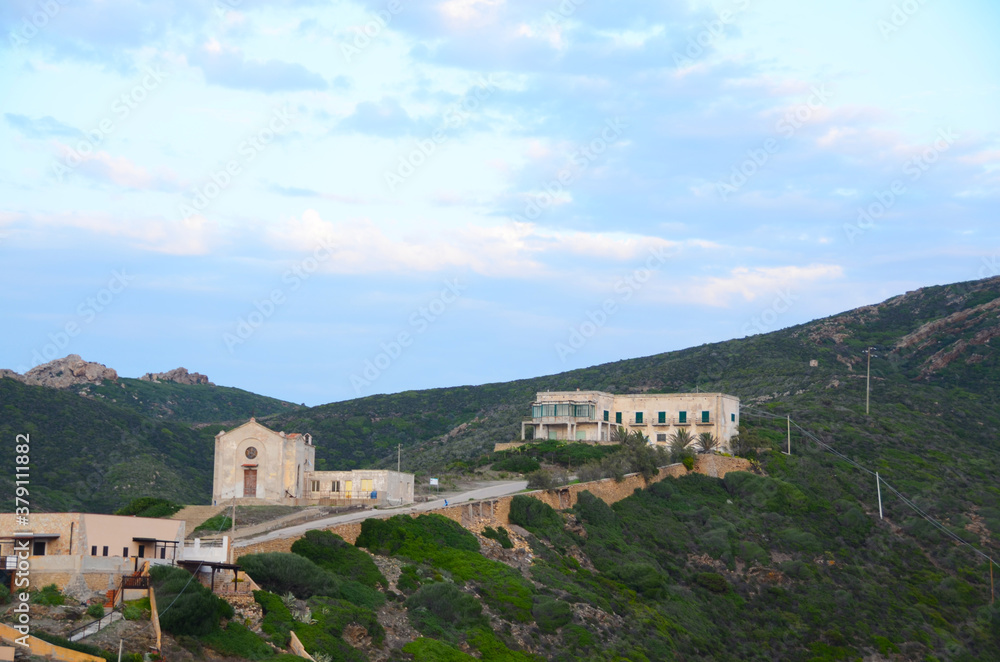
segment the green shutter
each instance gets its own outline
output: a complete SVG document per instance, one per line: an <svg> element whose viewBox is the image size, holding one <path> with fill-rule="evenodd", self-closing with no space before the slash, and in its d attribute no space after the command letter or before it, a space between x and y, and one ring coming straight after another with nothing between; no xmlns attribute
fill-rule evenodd
<svg viewBox="0 0 1000 662"><path fill-rule="evenodd" d="M658 415L658 423L662 424L666 423L666 412L659 412Z"/></svg>
<svg viewBox="0 0 1000 662"><path fill-rule="evenodd" d="M686 411L680 411L678 414L678 422L681 423L686 423Z"/></svg>
<svg viewBox="0 0 1000 662"><path fill-rule="evenodd" d="M609 420L609 412L608 410L604 410L603 416L603 420L606 422L610 421Z"/></svg>
<svg viewBox="0 0 1000 662"><path fill-rule="evenodd" d="M702 423L706 423L710 422L710 412L708 411L702 411Z"/></svg>
<svg viewBox="0 0 1000 662"><path fill-rule="evenodd" d="M622 423L622 416L621 412L616 412L615 417L617 425Z"/></svg>
<svg viewBox="0 0 1000 662"><path fill-rule="evenodd" d="M635 417L636 415L636 423L638 424L642 424L643 422L643 412L636 412Z"/></svg>

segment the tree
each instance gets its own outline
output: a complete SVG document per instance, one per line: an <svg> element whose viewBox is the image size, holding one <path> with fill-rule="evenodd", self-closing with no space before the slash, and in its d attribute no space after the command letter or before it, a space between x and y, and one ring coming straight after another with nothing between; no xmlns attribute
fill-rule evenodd
<svg viewBox="0 0 1000 662"><path fill-rule="evenodd" d="M621 443L625 443L631 434L625 427L621 426L617 426L612 429L610 437L612 442Z"/></svg>
<svg viewBox="0 0 1000 662"><path fill-rule="evenodd" d="M682 428L676 431L671 435L670 442L670 457L672 462L679 462L685 457L691 456L691 451L690 446L694 440L689 430Z"/></svg>
<svg viewBox="0 0 1000 662"><path fill-rule="evenodd" d="M720 445L720 441L709 432L702 432L699 436L697 441L698 445L703 453L710 453L718 449Z"/></svg>

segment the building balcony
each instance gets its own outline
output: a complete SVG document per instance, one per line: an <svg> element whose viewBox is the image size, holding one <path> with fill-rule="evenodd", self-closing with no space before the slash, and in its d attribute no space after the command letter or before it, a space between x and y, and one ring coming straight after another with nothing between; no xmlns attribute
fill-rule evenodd
<svg viewBox="0 0 1000 662"><path fill-rule="evenodd" d="M702 425L706 426L715 424L715 420L710 417L707 421L700 418L698 418L695 422L696 425Z"/></svg>

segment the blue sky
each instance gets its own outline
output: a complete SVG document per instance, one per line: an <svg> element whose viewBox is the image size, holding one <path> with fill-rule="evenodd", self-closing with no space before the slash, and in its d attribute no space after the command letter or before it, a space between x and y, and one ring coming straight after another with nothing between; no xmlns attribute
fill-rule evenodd
<svg viewBox="0 0 1000 662"><path fill-rule="evenodd" d="M0 365L23 371L41 360L74 352L130 376L182 366L208 374L213 381L311 405L381 392L522 378L770 331L883 299L922 286L1000 274L998 239L1000 6L985 1L877 0L812 3L766 0L620 2L492 0L314 2L289 0L15 1L0 5L0 271L3 277Z"/></svg>

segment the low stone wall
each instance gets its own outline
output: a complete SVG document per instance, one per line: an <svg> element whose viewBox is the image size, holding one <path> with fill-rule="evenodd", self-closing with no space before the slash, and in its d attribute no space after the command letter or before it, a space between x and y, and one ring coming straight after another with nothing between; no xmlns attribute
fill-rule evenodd
<svg viewBox="0 0 1000 662"><path fill-rule="evenodd" d="M98 657L51 644L29 634L26 640L28 649L32 656L42 657L67 662L105 662L104 658ZM23 651L25 647L14 642L22 636L17 630L5 624L0 624L0 641L13 645Z"/></svg>
<svg viewBox="0 0 1000 662"><path fill-rule="evenodd" d="M572 508L577 502L580 493L587 491L610 505L631 496L635 490L647 487L647 483L639 474L629 474L620 482L612 478L564 486L556 489L527 492L522 495L540 500L558 510ZM470 531L477 532L488 526L509 526L510 503L515 495L451 505L430 511L410 513L413 517L431 512L451 519ZM731 471L748 471L752 465L746 459L717 455L703 455L697 457L693 472L721 478ZM290 552L292 544L299 538L288 537L237 547L236 556L268 552ZM358 521L324 528L353 544L360 534L362 522ZM689 473L681 463L660 468L658 474L648 482L655 483L670 477L679 477ZM392 515L379 515L384 519Z"/></svg>

